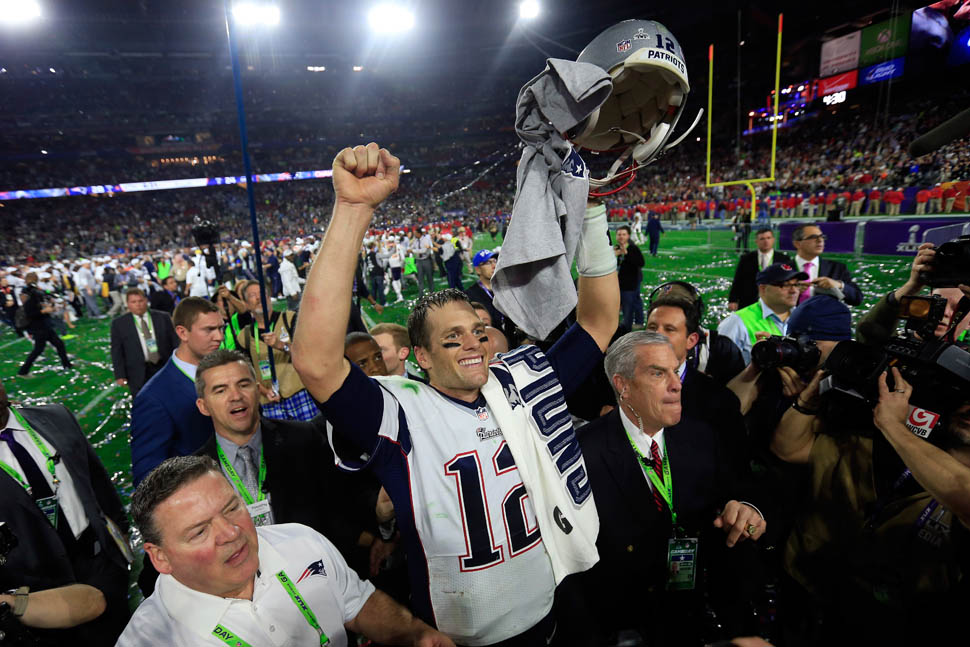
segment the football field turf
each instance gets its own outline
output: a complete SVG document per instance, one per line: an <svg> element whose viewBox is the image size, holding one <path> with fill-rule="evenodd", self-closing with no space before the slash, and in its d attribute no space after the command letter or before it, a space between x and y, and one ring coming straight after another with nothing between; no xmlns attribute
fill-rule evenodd
<svg viewBox="0 0 970 647"><path fill-rule="evenodd" d="M65 340L68 352L74 359L75 371L63 371L53 349L49 346L28 377L15 377L18 368L31 348L29 340L16 337L7 326L0 327L0 373L12 403L25 405L52 402L62 403L73 411L127 505L132 489L128 432L131 399L126 388L114 386L109 344L110 324L108 320L83 319L76 323L72 338ZM727 313L727 294L738 257L729 231L673 231L663 234L658 257L646 255L646 245L640 245L646 257L643 290L645 300L655 286L665 281L679 279L692 282L703 295L706 307L703 324L713 328ZM855 281L864 294L863 306L852 309L855 321L884 294L905 282L911 261L908 257L859 257L851 255L825 254L847 263ZM387 307L381 316L367 303L363 309L366 323L385 321L406 324L409 302L418 292L413 282L405 282L405 302ZM479 234L475 240L475 250L494 246L489 234ZM436 288L446 287L445 279L435 275ZM464 274L463 281L466 286L474 282L471 274Z"/></svg>

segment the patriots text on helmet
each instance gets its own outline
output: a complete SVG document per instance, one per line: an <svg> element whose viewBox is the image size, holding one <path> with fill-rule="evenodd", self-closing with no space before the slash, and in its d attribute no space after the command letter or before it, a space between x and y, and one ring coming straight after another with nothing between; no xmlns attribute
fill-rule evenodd
<svg viewBox="0 0 970 647"><path fill-rule="evenodd" d="M682 74L686 75L686 68L684 63L677 57L670 54L665 51L657 49L650 49L648 52L648 59L657 59L665 61L675 66Z"/></svg>

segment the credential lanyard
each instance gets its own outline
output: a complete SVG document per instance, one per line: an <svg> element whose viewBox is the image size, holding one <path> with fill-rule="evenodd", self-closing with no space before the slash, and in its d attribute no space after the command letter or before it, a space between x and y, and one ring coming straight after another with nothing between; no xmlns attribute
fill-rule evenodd
<svg viewBox="0 0 970 647"><path fill-rule="evenodd" d="M254 499L227 458L221 446L217 442L217 453L223 467L229 476L232 482L243 498L246 504L250 505L256 501L261 501L265 499L265 495L262 490L267 470L264 456L262 448L260 450L260 462L258 478L258 487L257 498Z"/></svg>
<svg viewBox="0 0 970 647"><path fill-rule="evenodd" d="M873 507L873 512L869 515L864 528L869 531L874 530L877 520L880 515L890 503L893 497L912 476L910 469L906 468L895 481L890 491L878 498ZM936 509L939 505L935 498L931 498L929 502L924 508L914 524L914 530L918 532L926 523L930 516Z"/></svg>
<svg viewBox="0 0 970 647"><path fill-rule="evenodd" d="M260 352L259 331L257 323L254 317L253 326L253 336L256 352L257 359L260 356ZM276 321L272 321L272 316L271 319L270 324L267 332L272 333L275 327Z"/></svg>
<svg viewBox="0 0 970 647"><path fill-rule="evenodd" d="M673 491L672 478L668 453L664 449L662 460L662 471L663 479L657 476L653 467L648 461L630 435L627 430L628 439L637 456L638 461L650 480L653 486L665 501L671 513L672 524L676 527L677 521L677 514L674 510L673 505Z"/></svg>
<svg viewBox="0 0 970 647"><path fill-rule="evenodd" d="M43 439L35 432L27 421L23 418L19 412L12 408L10 410L19 423L29 435L32 441L41 453L45 459L46 467L52 478L55 496L60 481L56 474L56 461L55 454L52 454ZM9 474L14 477L29 491L29 487L16 471L4 463L0 462L0 466Z"/></svg>
<svg viewBox="0 0 970 647"><path fill-rule="evenodd" d="M277 579L308 624L319 635L319 645L323 647L330 644L330 640L319 624L315 615L298 590L287 575L283 569L276 574ZM254 647L247 642L221 624L217 624L213 630L212 634L231 647Z"/></svg>

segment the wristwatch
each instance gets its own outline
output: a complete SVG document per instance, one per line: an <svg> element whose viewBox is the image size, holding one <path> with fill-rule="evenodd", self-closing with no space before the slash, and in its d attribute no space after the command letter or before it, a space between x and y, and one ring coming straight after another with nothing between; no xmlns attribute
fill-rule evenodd
<svg viewBox="0 0 970 647"><path fill-rule="evenodd" d="M21 587L7 591L6 594L14 597L15 601L12 610L13 615L18 618L23 616L27 608L29 600L29 586L21 586Z"/></svg>
<svg viewBox="0 0 970 647"><path fill-rule="evenodd" d="M283 351L287 353L290 353L290 346L288 343L284 343L283 346Z"/></svg>

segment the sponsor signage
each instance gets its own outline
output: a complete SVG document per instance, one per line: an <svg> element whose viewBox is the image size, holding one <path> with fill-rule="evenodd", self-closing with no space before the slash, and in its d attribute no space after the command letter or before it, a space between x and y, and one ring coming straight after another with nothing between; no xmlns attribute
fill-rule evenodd
<svg viewBox="0 0 970 647"><path fill-rule="evenodd" d="M919 246L922 242L922 235L925 230L955 223L954 219L945 220L941 219L919 218L921 219L907 219L895 221L873 220L866 222L864 230L863 253L868 254L914 256ZM828 248L828 240L825 247Z"/></svg>
<svg viewBox="0 0 970 647"><path fill-rule="evenodd" d="M819 77L829 76L857 68L859 62L861 38L861 31L855 31L847 35L824 42L821 47L820 66Z"/></svg>
<svg viewBox="0 0 970 647"><path fill-rule="evenodd" d="M873 65L862 69L859 74L859 85L867 85L877 83L902 76L904 71L905 56L894 59Z"/></svg>
<svg viewBox="0 0 970 647"><path fill-rule="evenodd" d="M858 81L858 70L852 70L852 71L821 79L818 81L817 92L819 96L823 96L853 89L857 87Z"/></svg>
<svg viewBox="0 0 970 647"><path fill-rule="evenodd" d="M861 31L861 39L859 60L858 64L862 67L867 67L876 63L903 56L908 49L911 20L911 15L896 17L867 27Z"/></svg>

